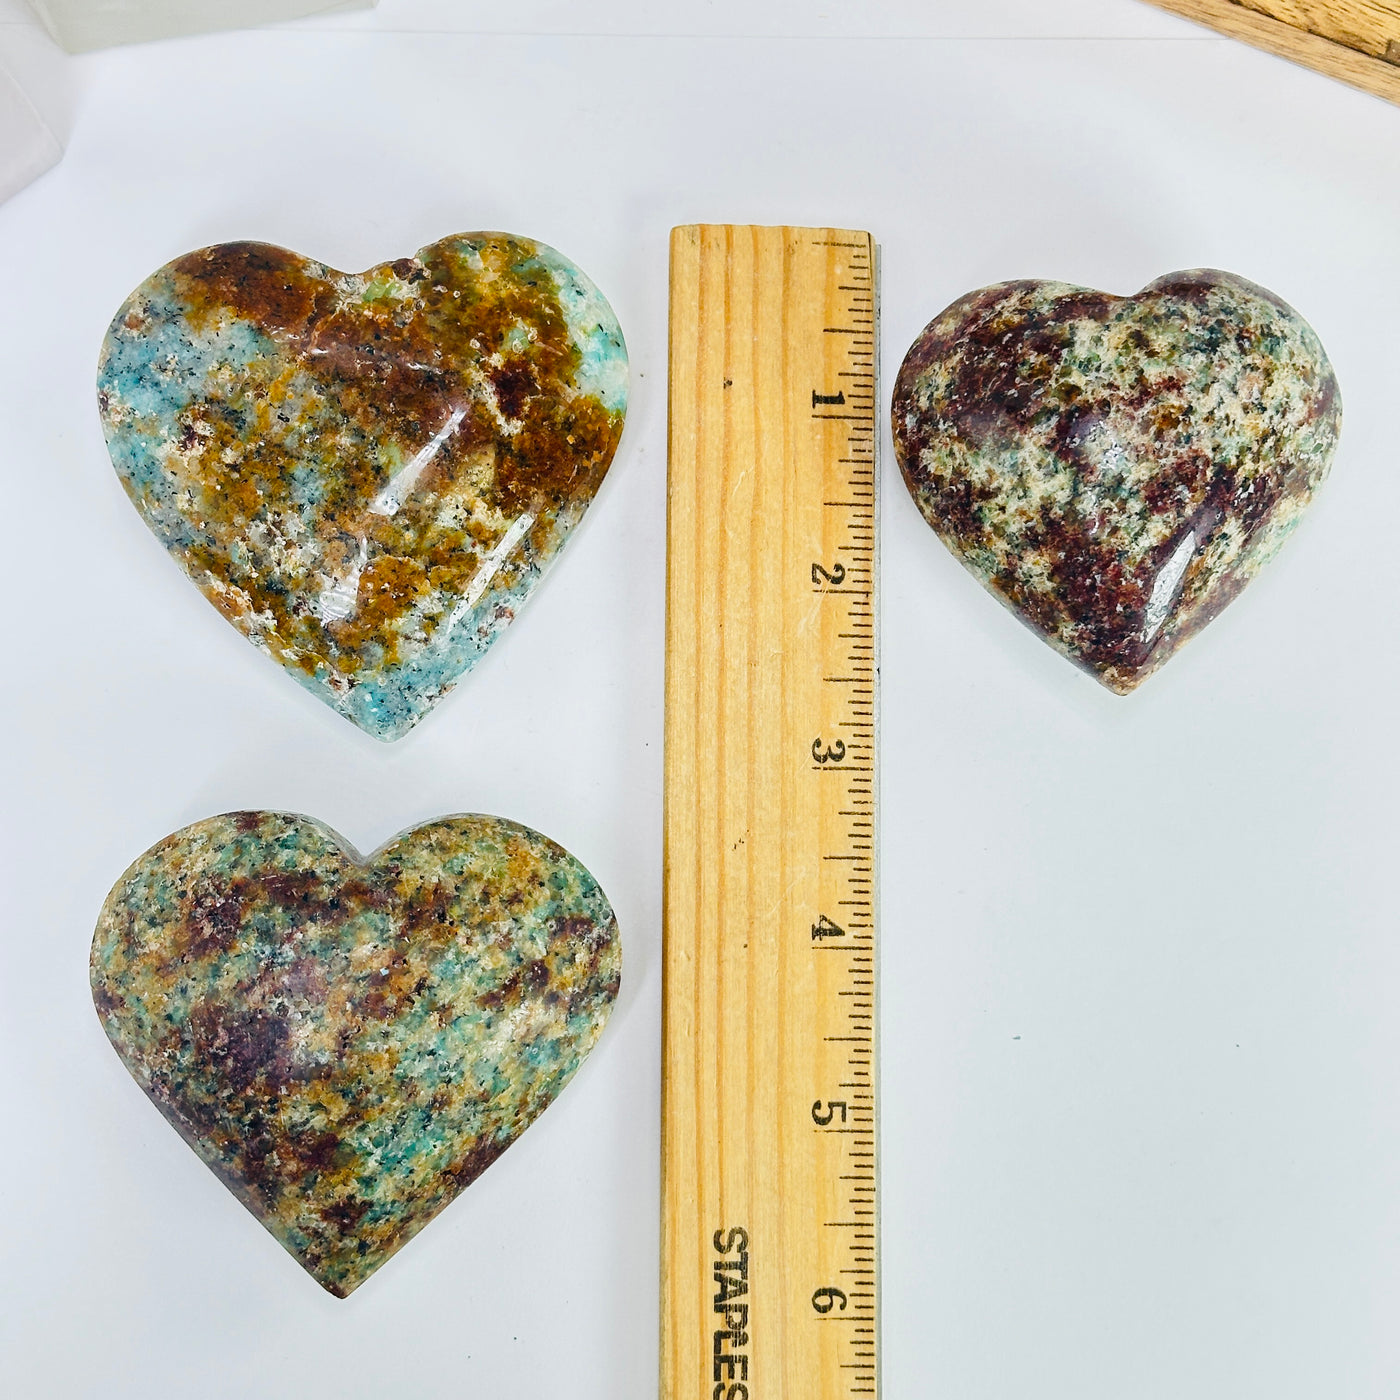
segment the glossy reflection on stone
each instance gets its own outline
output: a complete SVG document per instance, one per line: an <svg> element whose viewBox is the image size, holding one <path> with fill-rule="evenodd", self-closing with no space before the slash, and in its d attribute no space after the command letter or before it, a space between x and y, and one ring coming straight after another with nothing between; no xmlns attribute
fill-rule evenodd
<svg viewBox="0 0 1400 1400"><path fill-rule="evenodd" d="M272 245L231 242L181 257L147 279L118 312L103 344L98 377L99 402L111 458L132 500L163 545L227 620L319 697L371 734L387 741L401 736L476 662L528 596L599 488L621 434L627 394L627 351L610 305L579 269L547 246L502 233L455 236L362 274L343 274Z"/></svg>
<svg viewBox="0 0 1400 1400"><path fill-rule="evenodd" d="M1192 271L1167 275L1129 299L1053 282L1017 280L963 296L930 324L912 346L898 375L891 406L895 448L907 484L926 519L969 570L1057 649L1119 694L1132 690L1228 604L1277 551L1328 472L1340 426L1340 396L1326 353L1308 324L1274 294L1229 273Z"/></svg>
<svg viewBox="0 0 1400 1400"><path fill-rule="evenodd" d="M614 915L599 885L574 857L533 830L490 816L456 816L412 828L364 861L331 830L305 817L242 811L202 821L159 842L123 875L106 900L92 945L90 981L105 1032L138 1084L229 1188L323 1286L340 1297L354 1289L492 1163L556 1097L595 1043L619 988L620 952Z"/></svg>

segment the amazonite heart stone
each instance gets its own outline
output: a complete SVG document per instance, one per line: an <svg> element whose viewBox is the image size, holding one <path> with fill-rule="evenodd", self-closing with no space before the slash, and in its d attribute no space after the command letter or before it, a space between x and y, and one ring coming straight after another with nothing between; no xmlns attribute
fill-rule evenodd
<svg viewBox="0 0 1400 1400"><path fill-rule="evenodd" d="M393 741L407 731L474 665L515 616L584 514L612 460L622 430L628 383L625 343L609 303L577 267L546 245L503 233L454 236L362 274L343 274L284 249L260 243L224 243L175 260L148 278L116 313L101 350L98 400L112 463L142 517L176 562L229 622L314 694L376 738Z"/></svg>
<svg viewBox="0 0 1400 1400"><path fill-rule="evenodd" d="M1340 429L1341 405L1336 377L1317 336L1300 315L1273 293L1230 273L1196 270L1161 277L1132 298L1046 281L1009 281L963 296L927 326L908 353L894 386L892 421L897 459L916 504L946 545L984 585L1057 649L1116 693L1127 693L1155 671L1253 580L1295 528L1329 469Z"/></svg>
<svg viewBox="0 0 1400 1400"><path fill-rule="evenodd" d="M451 817L413 828L364 859L327 827L304 817L257 811L229 813L184 828L147 851L117 882L103 907L91 948L91 987L104 1030L137 1083L197 1153L307 1271L334 1295L345 1296L367 1278L505 1151L564 1088L599 1036L619 988L620 952L614 913L596 881L574 857L540 834L510 821L479 815Z"/></svg>

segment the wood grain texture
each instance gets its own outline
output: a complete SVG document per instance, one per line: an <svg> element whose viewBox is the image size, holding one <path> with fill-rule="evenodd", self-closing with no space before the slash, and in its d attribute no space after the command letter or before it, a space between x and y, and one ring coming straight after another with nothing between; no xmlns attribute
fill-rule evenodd
<svg viewBox="0 0 1400 1400"><path fill-rule="evenodd" d="M821 1400L876 1394L876 1245L873 937L875 700L874 249L868 234L837 230L690 225L672 233L664 906L662 1397Z"/></svg>
<svg viewBox="0 0 1400 1400"><path fill-rule="evenodd" d="M1332 40L1352 49L1383 58L1390 43L1400 39L1400 7L1375 0L1238 0L1244 7L1281 21L1298 30Z"/></svg>
<svg viewBox="0 0 1400 1400"><path fill-rule="evenodd" d="M1344 0L1340 3L1323 3L1319 0L1253 0L1249 6L1232 0L1148 0L1158 6L1391 101L1400 103L1400 65L1376 55L1400 55L1400 6L1375 0Z"/></svg>

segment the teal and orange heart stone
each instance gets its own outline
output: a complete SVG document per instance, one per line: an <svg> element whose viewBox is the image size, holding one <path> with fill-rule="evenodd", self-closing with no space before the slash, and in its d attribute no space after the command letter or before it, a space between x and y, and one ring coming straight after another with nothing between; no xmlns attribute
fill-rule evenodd
<svg viewBox="0 0 1400 1400"><path fill-rule="evenodd" d="M128 298L108 329L99 362L98 400L112 463L140 514L174 559L227 620L321 699L375 737L392 741L406 732L474 665L527 599L596 494L621 436L628 388L626 346L609 302L576 266L547 246L503 233L454 236L362 274L344 274L271 244L229 243L194 252L159 269Z"/></svg>
<svg viewBox="0 0 1400 1400"><path fill-rule="evenodd" d="M614 914L599 884L573 856L537 832L500 818L455 816L412 828L364 860L329 828L307 818L269 812L237 812L198 822L161 841L126 871L106 899L91 947L93 997L106 1033L137 1083L204 1161L312 1276L334 1295L347 1296L491 1164L559 1094L600 1035L619 988L620 951Z"/></svg>

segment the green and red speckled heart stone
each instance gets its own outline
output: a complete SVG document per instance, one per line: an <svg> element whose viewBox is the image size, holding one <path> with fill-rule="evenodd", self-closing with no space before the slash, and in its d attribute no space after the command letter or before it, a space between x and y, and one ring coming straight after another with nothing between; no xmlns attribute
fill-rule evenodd
<svg viewBox="0 0 1400 1400"><path fill-rule="evenodd" d="M1167 275L1128 299L1050 281L1013 281L961 297L924 330L902 364L893 394L892 423L897 459L916 504L946 545L980 581L1059 651L1119 694L1131 691L1239 594L1290 534L1328 471L1340 430L1341 406L1336 378L1316 334L1292 308L1271 293L1232 274L1198 270Z"/></svg>
<svg viewBox="0 0 1400 1400"><path fill-rule="evenodd" d="M558 1095L600 1035L620 985L620 952L613 912L597 882L570 853L529 828L488 816L454 816L408 830L364 861L321 823L277 812L237 812L196 823L157 843L120 878L103 907L90 953L93 997L105 1031L136 1082L213 1171L317 1281L338 1297L349 1294L490 1165Z"/></svg>

